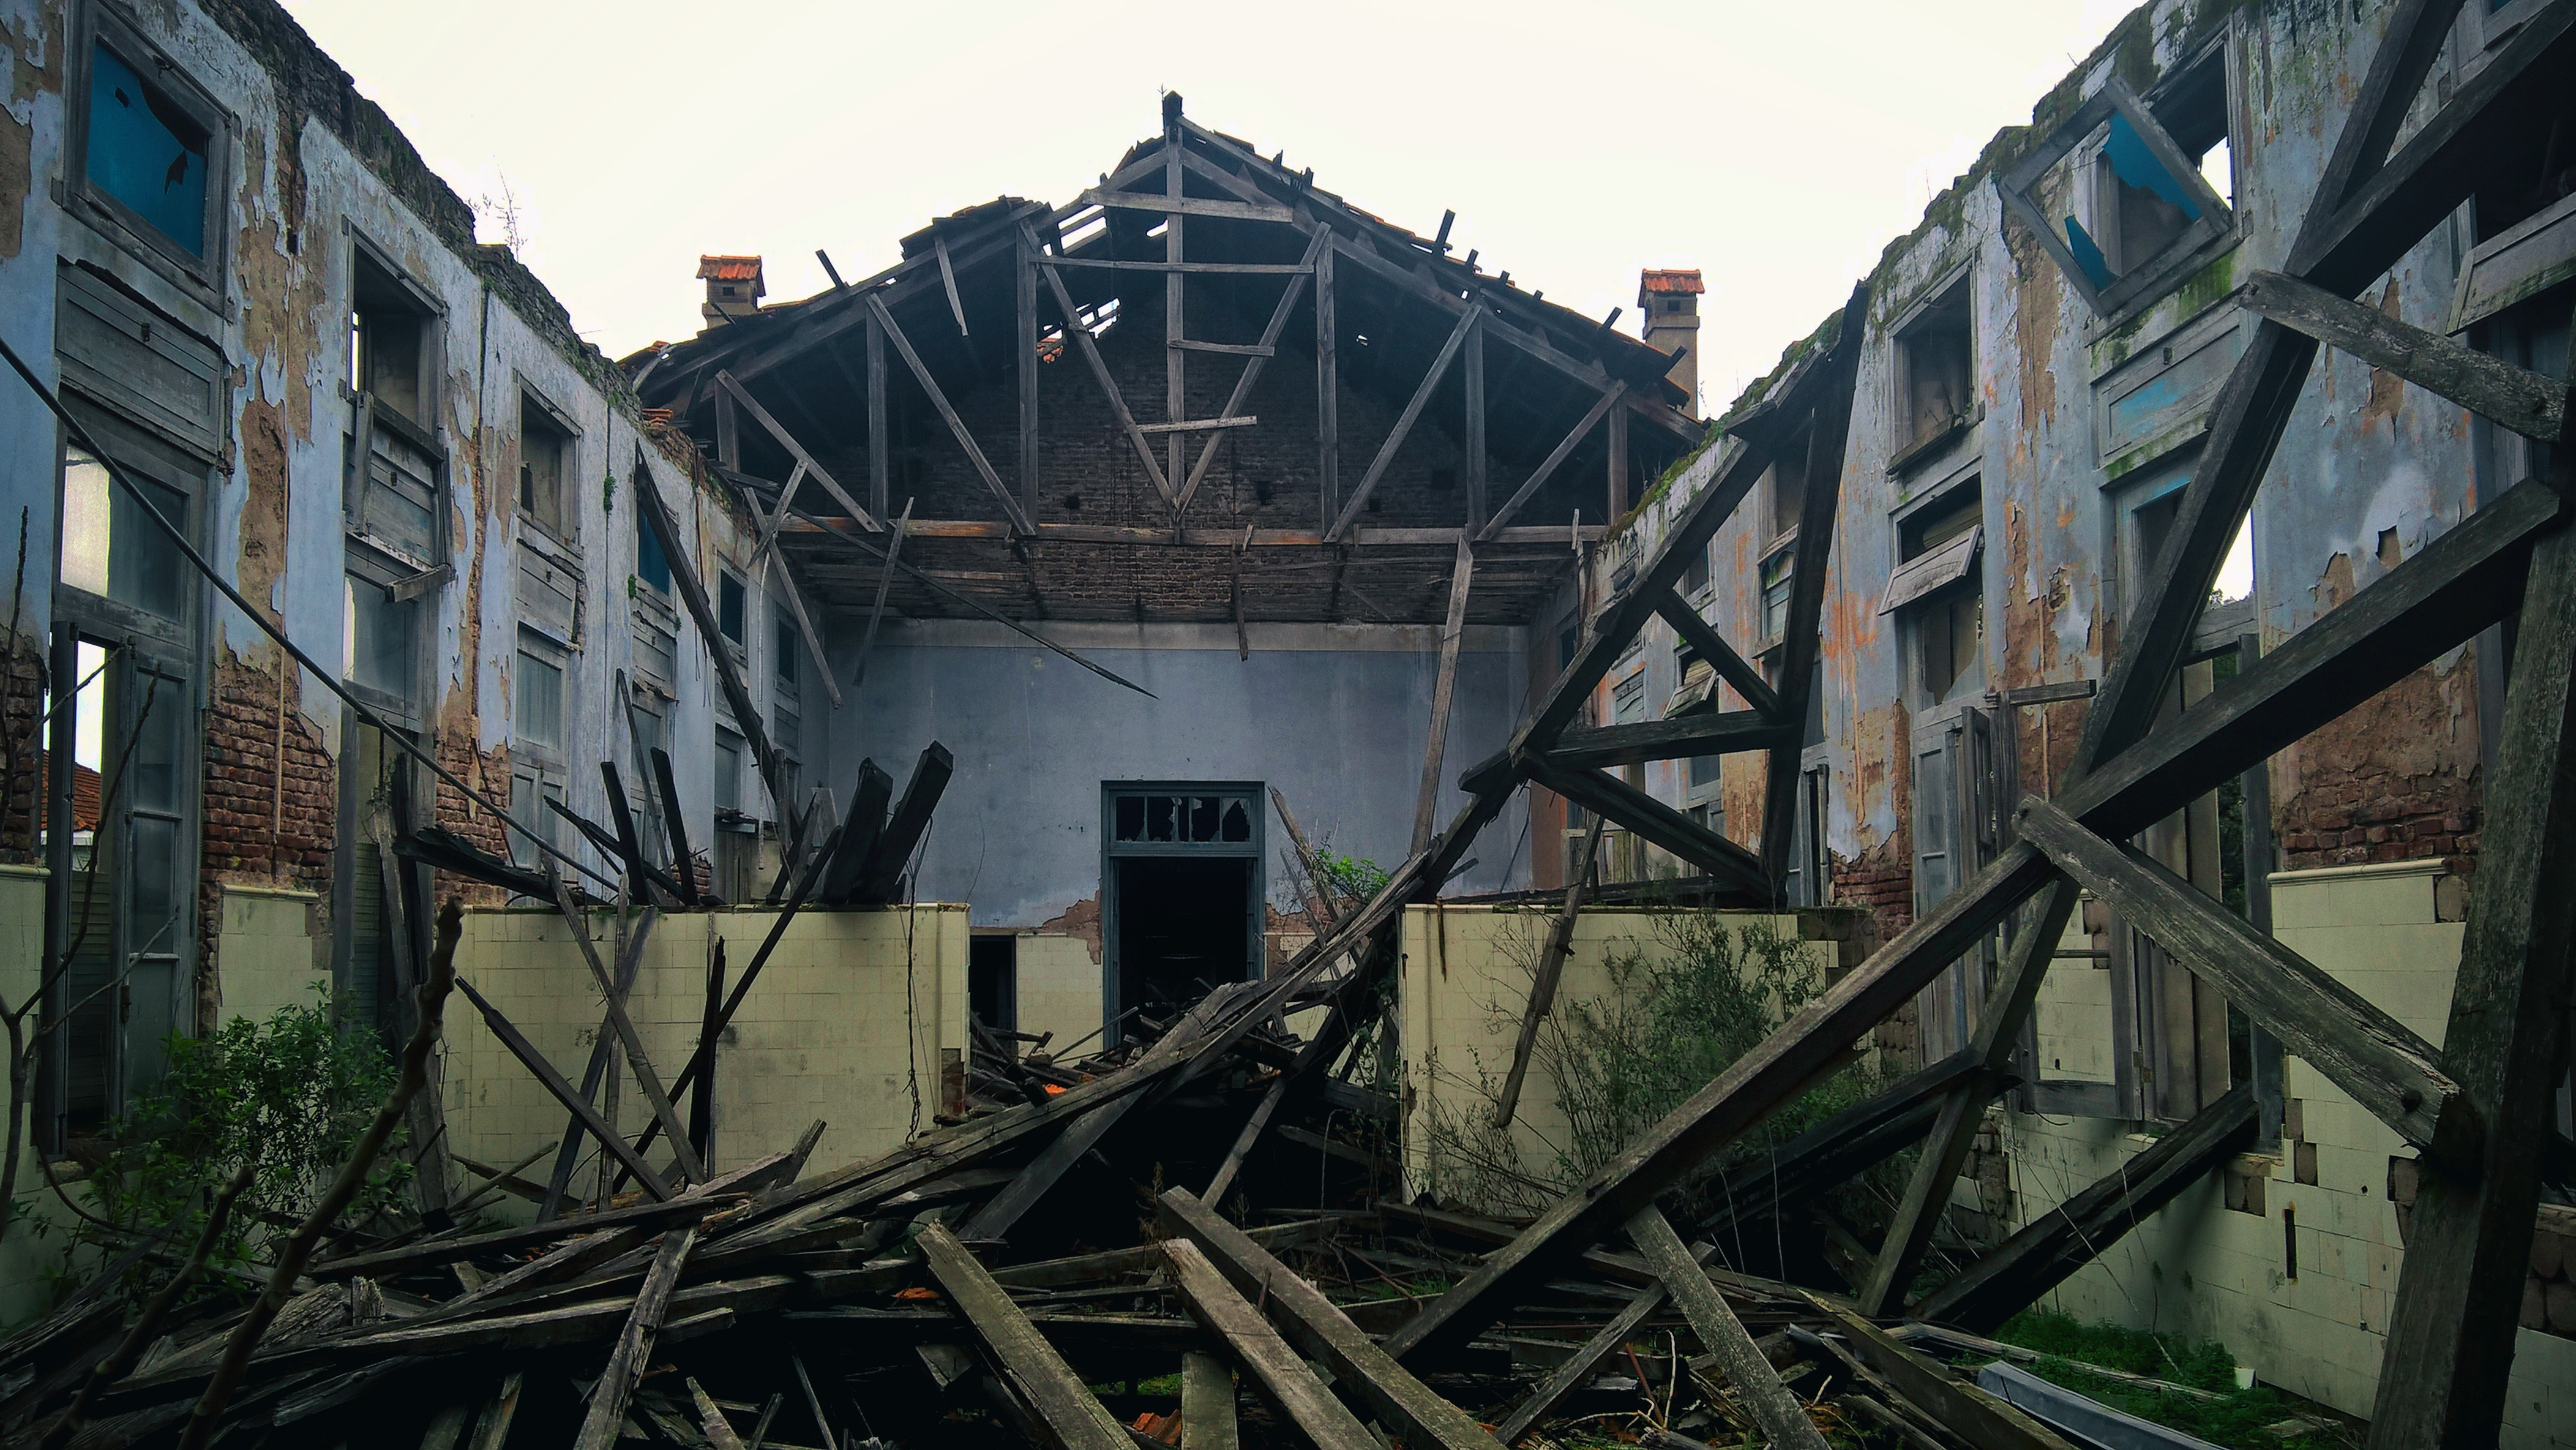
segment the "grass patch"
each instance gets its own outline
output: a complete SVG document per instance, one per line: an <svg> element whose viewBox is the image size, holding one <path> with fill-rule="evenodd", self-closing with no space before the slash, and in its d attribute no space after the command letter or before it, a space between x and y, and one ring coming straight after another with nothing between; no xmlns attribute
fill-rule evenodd
<svg viewBox="0 0 2576 1450"><path fill-rule="evenodd" d="M2283 1440L2267 1428L2290 1418L2325 1418L2307 1414L2310 1406L2266 1387L2237 1389L2234 1358L2219 1341L2198 1342L2107 1324L2084 1325L2070 1315L2052 1311L2026 1311L2006 1323L1993 1337L2002 1342L2038 1352L2041 1358L2022 1366L2030 1373L2129 1414L2234 1450L2339 1450L2348 1440L2336 1427ZM2090 1371L2095 1366L2150 1377L2219 1396L2214 1400L2116 1379Z"/></svg>

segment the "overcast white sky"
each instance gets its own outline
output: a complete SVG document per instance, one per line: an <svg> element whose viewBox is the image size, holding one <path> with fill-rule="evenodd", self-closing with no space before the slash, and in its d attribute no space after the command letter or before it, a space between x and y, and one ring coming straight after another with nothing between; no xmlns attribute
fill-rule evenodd
<svg viewBox="0 0 2576 1450"><path fill-rule="evenodd" d="M570 308L577 327L612 356L696 331L700 252L764 253L772 300L820 290L819 245L849 279L893 262L899 237L933 217L1004 193L1064 202L1159 126L1159 90L1181 90L1191 117L1314 170L1319 185L1424 234L1455 209L1454 245L1595 316L1622 305L1632 331L1640 266L1703 267L1702 391L1716 408L1818 322L2000 126L2017 123L2129 7L2125 0L1873 0L1784 5L1771 0L1438 7L1329 1L1278 7L999 0L971 7L752 0L706 3L443 0L435 15L381 0L286 0L287 7L467 199L514 197L524 258Z"/></svg>

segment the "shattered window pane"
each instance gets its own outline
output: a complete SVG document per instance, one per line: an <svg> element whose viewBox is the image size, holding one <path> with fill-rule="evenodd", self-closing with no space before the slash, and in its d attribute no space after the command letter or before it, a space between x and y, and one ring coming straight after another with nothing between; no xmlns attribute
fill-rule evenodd
<svg viewBox="0 0 2576 1450"><path fill-rule="evenodd" d="M66 584L175 620L183 614L188 573L175 542L146 516L143 506L112 482L106 465L78 446L65 447L61 578ZM184 528L187 524L187 496L139 475L134 480L164 517Z"/></svg>
<svg viewBox="0 0 2576 1450"><path fill-rule="evenodd" d="M1196 842L1216 840L1218 819L1219 802L1217 797L1193 797L1189 818L1189 840Z"/></svg>
<svg viewBox="0 0 2576 1450"><path fill-rule="evenodd" d="M2106 233L2098 239L2072 214L2063 219L2070 249L2096 290L2107 289L2118 276L2149 260L2181 236L2203 212L2189 188L2160 162L2124 114L2115 111L2109 120L2108 135L2100 153L2096 192L2097 222Z"/></svg>
<svg viewBox="0 0 2576 1450"><path fill-rule="evenodd" d="M1169 842L1175 840L1175 817L1178 798L1166 796L1148 797L1148 841Z"/></svg>
<svg viewBox="0 0 2576 1450"><path fill-rule="evenodd" d="M401 700L411 696L413 618L417 601L392 602L383 586L353 577L344 578L346 617L346 679Z"/></svg>
<svg viewBox="0 0 2576 1450"><path fill-rule="evenodd" d="M1243 802L1239 800L1227 803L1222 823L1221 839L1230 842L1241 842L1250 840L1249 818Z"/></svg>
<svg viewBox="0 0 2576 1450"><path fill-rule="evenodd" d="M88 180L191 256L203 256L209 134L158 88L150 86L112 50L101 44L93 50L85 169Z"/></svg>
<svg viewBox="0 0 2576 1450"><path fill-rule="evenodd" d="M1145 803L1142 797L1122 796L1114 801L1115 823L1115 840L1134 841L1143 839L1144 829Z"/></svg>

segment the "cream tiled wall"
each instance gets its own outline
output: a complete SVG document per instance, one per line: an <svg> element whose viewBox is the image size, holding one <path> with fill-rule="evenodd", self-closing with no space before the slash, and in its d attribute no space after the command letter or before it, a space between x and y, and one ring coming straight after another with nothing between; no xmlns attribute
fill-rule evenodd
<svg viewBox="0 0 2576 1450"><path fill-rule="evenodd" d="M1018 1030L1028 1034L1053 1033L1046 1051L1054 1054L1070 1047L1078 1053L1100 1050L1103 968L1084 937L1023 932L1017 936L1015 948Z"/></svg>
<svg viewBox="0 0 2576 1450"><path fill-rule="evenodd" d="M966 1039L968 931L964 906L924 905L877 911L801 911L720 1043L715 1098L717 1172L788 1147L817 1118L829 1123L811 1161L816 1170L890 1151L933 1120L942 1048L962 1048ZM570 1080L578 1085L601 1021L601 999L564 921L542 909L468 911L456 966ZM567 1114L503 1046L459 992L448 1007L441 1085L450 1138L458 1153L504 1165L561 1137ZM667 1087L688 1059L703 1011L711 937L725 943L729 991L776 919L771 910L739 909L670 915L656 925L644 953L628 1008ZM632 1129L650 1113L630 1076L621 1082L619 1122ZM590 918L604 962L610 953L605 913ZM656 1148L653 1161L668 1163L668 1148Z"/></svg>
<svg viewBox="0 0 2576 1450"><path fill-rule="evenodd" d="M1444 1177L1428 1125L1438 1116L1488 1111L1512 1057L1541 946L1557 915L1552 908L1444 905L1408 907L1403 921L1400 978L1401 1062L1406 1093L1405 1163L1408 1193L1432 1190ZM1608 963L1613 956L1669 957L1669 950L1655 935L1651 910L1597 906L1579 914L1556 998L1559 1014L1572 1002L1605 998L1613 992ZM1524 1168L1549 1174L1570 1130L1551 1081L1535 1065L1528 1075L1513 1126L1513 1148ZM1764 925L1794 939L1801 929L1796 915L1724 913L1730 921ZM1806 942L1820 971L1835 965L1834 942Z"/></svg>
<svg viewBox="0 0 2576 1450"><path fill-rule="evenodd" d="M2216 1178L2196 1185L2049 1295L2044 1303L2079 1316L2222 1342L2262 1380L2360 1416L2372 1409L2402 1252L2387 1191L2389 1158L2403 1147L2397 1135L2295 1056L2284 1064L2284 1096L2300 1102L2303 1136L2316 1147L2316 1183L2299 1183L2291 1155L2268 1159L2262 1215L2225 1208ZM2275 936L2437 1045L2441 1040L2464 927L2440 918L2441 862L2422 861L2283 873L2271 877ZM2148 1145L2127 1123L2006 1114L2016 1222L2032 1222ZM2501 1445L2536 1450L2576 1446L2576 1342L2524 1329L2519 1335ZM2041 998L2042 1057L2110 1036L2107 990L2097 1013L2087 1016L2089 973L2078 960L2060 959ZM2290 1278L2284 1226L2296 1243L2297 1278Z"/></svg>
<svg viewBox="0 0 2576 1450"><path fill-rule="evenodd" d="M0 998L9 1009L22 1005L42 979L44 899L47 874L39 868L0 864ZM43 1270L61 1263L60 1237L39 1237L32 1222L14 1222L0 1243L0 1332L29 1319L45 1302ZM43 1180L31 1138L27 1138L15 1198L39 1219L61 1221L69 1218ZM21 1103L22 1131L33 1134L33 1103ZM36 1025L34 1013L29 1015L30 1031Z"/></svg>
<svg viewBox="0 0 2576 1450"><path fill-rule="evenodd" d="M321 895L307 891L227 884L221 888L215 958L220 988L222 1017L264 1021L283 1005L322 1006L323 999L316 989L329 983L332 939Z"/></svg>

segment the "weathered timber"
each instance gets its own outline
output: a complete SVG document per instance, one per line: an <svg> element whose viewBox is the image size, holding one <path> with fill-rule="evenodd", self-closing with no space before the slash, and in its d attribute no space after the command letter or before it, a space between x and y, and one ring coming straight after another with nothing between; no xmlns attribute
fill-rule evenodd
<svg viewBox="0 0 2576 1450"><path fill-rule="evenodd" d="M1788 726L1800 723L1760 670L1744 659L1677 589L1666 587L1653 602L1654 613L1665 619L1691 648L1710 663L1718 675L1740 695L1753 710Z"/></svg>
<svg viewBox="0 0 2576 1450"><path fill-rule="evenodd" d="M1785 740L1794 746L1799 731L1758 710L1695 713L1621 725L1569 728L1543 756L1549 768L1561 771L1602 768L1659 760L1768 749Z"/></svg>
<svg viewBox="0 0 2576 1450"><path fill-rule="evenodd" d="M902 515L897 518L887 542L853 677L852 688L854 694L863 684L876 640L884 617L888 595L903 543L911 526L912 498L907 498Z"/></svg>
<svg viewBox="0 0 2576 1450"><path fill-rule="evenodd" d="M1241 414L1268 359L1275 354L1282 334L1328 244L1329 234L1319 229L1262 331L1259 342L1247 350L1247 362L1219 415L1231 417ZM1186 509L1216 456L1221 439L1211 438L1202 448L1177 494L1175 513Z"/></svg>
<svg viewBox="0 0 2576 1450"><path fill-rule="evenodd" d="M560 1211L581 1156L580 1149L586 1130L582 1117L576 1114L570 1116L537 1216L540 1223L554 1219ZM618 955L615 976L621 994L630 990L640 967L642 952L659 918L658 910L647 905L634 919ZM584 1101L591 1101L606 1081L617 1050L612 1030L604 1017L593 1039L593 1046L580 1089Z"/></svg>
<svg viewBox="0 0 2576 1450"><path fill-rule="evenodd" d="M1803 1132L1777 1151L1726 1177L1706 1198L1717 1206L1701 1230L1725 1243L1726 1236L1766 1217L1792 1212L1825 1191L1919 1141L1933 1127L1949 1091L1977 1075L1977 1055L1963 1048Z"/></svg>
<svg viewBox="0 0 2576 1450"><path fill-rule="evenodd" d="M1974 1332L1989 1332L2089 1262L2152 1213L2250 1144L2258 1122L2250 1084L2240 1084L2107 1176L2067 1199L2045 1217L2028 1225L1908 1310L1910 1317L1955 1324Z"/></svg>
<svg viewBox="0 0 2576 1450"><path fill-rule="evenodd" d="M2062 1436L2007 1402L1955 1376L1943 1366L1909 1348L1859 1314L1811 1292L1807 1300L1841 1328L1852 1351L1897 1390L1940 1423L1961 1433L1979 1446L2002 1450L2075 1450Z"/></svg>
<svg viewBox="0 0 2576 1450"><path fill-rule="evenodd" d="M1295 225L1295 213L1286 207L1173 195L1106 191L1094 188L1083 191L1078 199L1085 204L1162 213L1171 216L1201 216Z"/></svg>
<svg viewBox="0 0 2576 1450"><path fill-rule="evenodd" d="M793 459L799 472L811 475L855 522L872 533L885 531L883 523L855 501L830 472L803 447L729 371L718 370L715 382L755 420ZM764 521L756 552L765 547L774 536L777 523L786 513L783 505ZM787 497L793 498L792 480Z"/></svg>
<svg viewBox="0 0 2576 1450"><path fill-rule="evenodd" d="M843 841L817 894L822 905L830 906L849 905L884 828L886 811L893 794L892 776L870 759L862 760L853 789L853 799L845 820Z"/></svg>
<svg viewBox="0 0 2576 1450"><path fill-rule="evenodd" d="M2255 272L2237 295L2250 310L2478 413L2510 431L2546 442L2556 439L2564 426L2566 397L2563 384L2394 317L2280 272Z"/></svg>
<svg viewBox="0 0 2576 1450"><path fill-rule="evenodd" d="M1797 1397L1790 1392L1659 1209L1649 1203L1628 1220L1628 1232L1681 1309L1700 1341L1771 1443L1780 1450L1824 1450L1825 1442Z"/></svg>
<svg viewBox="0 0 2576 1450"><path fill-rule="evenodd" d="M1513 1055L1493 1114L1496 1126L1507 1129L1515 1116L1529 1064L1533 1057L1539 1032L1552 1007L1585 893L1590 886L1606 819L1597 815L1588 829L1578 855L1575 871L1535 969Z"/></svg>
<svg viewBox="0 0 2576 1450"><path fill-rule="evenodd" d="M1063 317L1063 336L1074 345L1111 408L1114 419L1128 438L1148 478L1165 502L1177 507L1177 499L1147 436L1136 422L1115 379L1098 351L1097 345L1054 266L1058 259L1041 254L1037 263ZM1034 246L1033 231L1028 240Z"/></svg>
<svg viewBox="0 0 2576 1450"><path fill-rule="evenodd" d="M1749 898L1767 899L1772 895L1757 858L1750 852L1621 779L1590 769L1560 769L1544 755L1526 764L1527 775L1534 782L1616 822Z"/></svg>
<svg viewBox="0 0 2576 1450"><path fill-rule="evenodd" d="M433 823L420 825L391 839L394 855L498 887L517 895L544 897L546 893L543 875L482 850L447 828Z"/></svg>
<svg viewBox="0 0 2576 1450"><path fill-rule="evenodd" d="M892 904L901 884L903 870L926 835L938 803L954 773L954 755L936 740L922 750L902 795L872 845L858 873L854 899L860 905Z"/></svg>
<svg viewBox="0 0 2576 1450"><path fill-rule="evenodd" d="M596 1108L572 1087L544 1054L528 1041L510 1020L460 976L455 985L464 992L483 1018L488 1029L555 1098L581 1120L583 1127L599 1140L656 1200L667 1200L673 1196L672 1190L625 1139L601 1118Z"/></svg>
<svg viewBox="0 0 2576 1450"><path fill-rule="evenodd" d="M682 906L694 907L701 904L693 853L690 848L685 819L679 802L676 783L667 751L655 746L648 752L673 864L672 874Z"/></svg>
<svg viewBox="0 0 2576 1450"><path fill-rule="evenodd" d="M1493 515L1475 530L1475 542L1487 542L1497 537L1530 499L1534 497L1596 425L1627 397L1627 383L1617 382L1598 397L1581 418Z"/></svg>
<svg viewBox="0 0 2576 1450"><path fill-rule="evenodd" d="M1429 847L1436 824L1441 768L1453 704L1457 666L1463 638L1466 610L1475 567L1472 543L1462 536L1456 548L1446 616L1442 632L1425 756L1419 780L1411 850L1418 855Z"/></svg>
<svg viewBox="0 0 2576 1450"><path fill-rule="evenodd" d="M635 1299L604 1373L593 1387L582 1426L575 1441L576 1450L610 1450L622 1430L635 1385L649 1363L649 1357L682 1270L699 1234L694 1223L666 1231L650 1272Z"/></svg>
<svg viewBox="0 0 2576 1450"><path fill-rule="evenodd" d="M572 901L568 890L558 878L555 883L554 903L604 997L604 1015L622 1048L656 1120L673 1136L679 1169L690 1182L703 1182L708 1176L698 1155L692 1150L682 1132L675 1107L665 1090L624 1004L624 995L610 970L602 963L589 933L589 924ZM667 756L657 762L667 772Z"/></svg>
<svg viewBox="0 0 2576 1450"><path fill-rule="evenodd" d="M763 781L779 811L791 809L784 765L775 751L764 722L768 718L750 692L729 651L724 648L720 621L698 574L694 530L684 534L659 492L639 466L638 476L645 480L634 489L643 519L652 530L667 561L675 587L700 636L735 724L751 747Z"/></svg>
<svg viewBox="0 0 2576 1450"><path fill-rule="evenodd" d="M1209 1354L1192 1351L1183 1354L1182 1385L1182 1450L1237 1450L1240 1443L1235 1384L1232 1371L1225 1361Z"/></svg>
<svg viewBox="0 0 2576 1450"><path fill-rule="evenodd" d="M1483 312L1471 309L1459 313L1458 321L1405 406L1358 485L1326 532L1327 542L1338 542L1347 534L1460 351L1470 331L1478 326Z"/></svg>
<svg viewBox="0 0 2576 1450"><path fill-rule="evenodd" d="M2136 849L2118 846L2085 830L2049 802L2028 798L2018 812L2023 836L2191 971L2215 983L2235 1005L2418 1149L2453 1165L2477 1162L2482 1135L2474 1107L2438 1065L2436 1048L2356 992Z"/></svg>
<svg viewBox="0 0 2576 1450"><path fill-rule="evenodd" d="M658 906L679 907L690 900L674 877L664 872L645 856L636 823L614 760L601 761L606 800L615 830L618 856L626 863L627 890L633 897L654 902Z"/></svg>
<svg viewBox="0 0 2576 1450"><path fill-rule="evenodd" d="M1119 1425L1001 1287L945 1226L934 1222L925 1226L915 1241L933 1275L994 1356L1011 1375L1017 1387L1065 1450L1128 1450L1128 1440Z"/></svg>
<svg viewBox="0 0 2576 1450"><path fill-rule="evenodd" d="M880 332L891 342L998 502L1017 533L1029 533L1029 522L1018 501L1002 480L892 315L882 297L872 293L865 299Z"/></svg>
<svg viewBox="0 0 2576 1450"><path fill-rule="evenodd" d="M1669 1300L1669 1292L1659 1279L1642 1289L1597 1332L1557 1366L1499 1426L1495 1437L1507 1446L1517 1444L1521 1437L1578 1386L1588 1381L1604 1360L1621 1350L1638 1327ZM1691 1247L1689 1256L1693 1265L1704 1265L1716 1247L1703 1241Z"/></svg>
<svg viewBox="0 0 2576 1450"><path fill-rule="evenodd" d="M1193 1318L1220 1340L1305 1438L1323 1450L1370 1450L1378 1444L1366 1427L1327 1389L1301 1357L1188 1238L1176 1236L1161 1244L1180 1297Z"/></svg>
<svg viewBox="0 0 2576 1450"><path fill-rule="evenodd" d="M1264 1312L1299 1351L1318 1360L1411 1445L1452 1450L1500 1450L1496 1441L1469 1415L1422 1384L1355 1324L1312 1283L1281 1265L1270 1254L1183 1189L1171 1189L1157 1201L1164 1226L1176 1236L1189 1238L1240 1294L1257 1297Z"/></svg>

